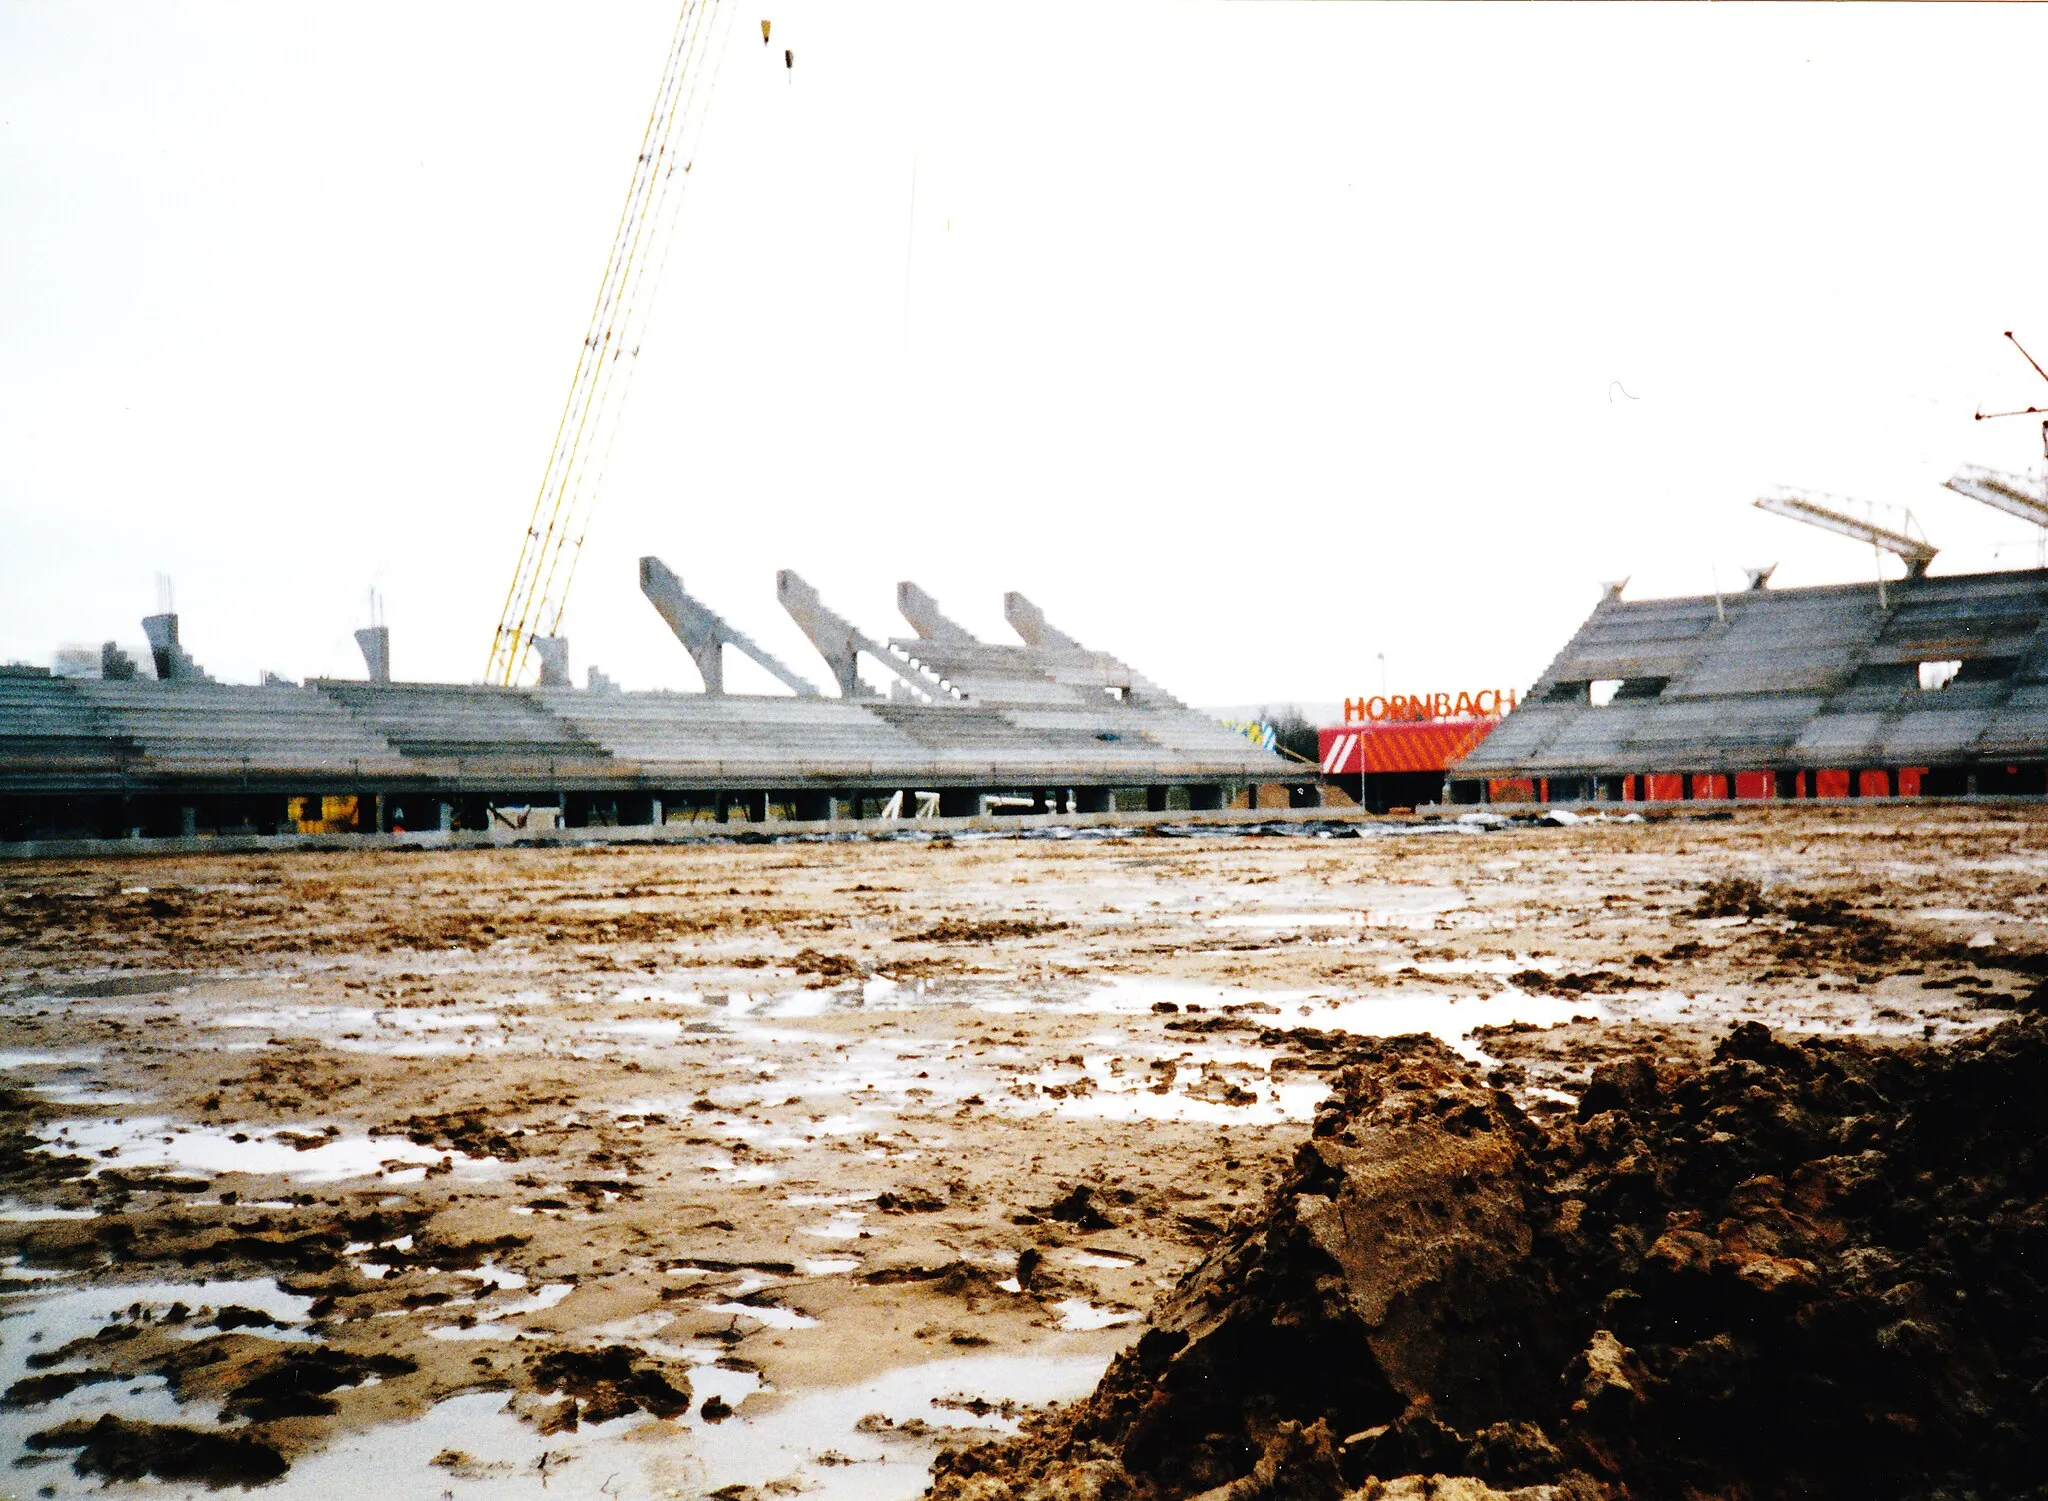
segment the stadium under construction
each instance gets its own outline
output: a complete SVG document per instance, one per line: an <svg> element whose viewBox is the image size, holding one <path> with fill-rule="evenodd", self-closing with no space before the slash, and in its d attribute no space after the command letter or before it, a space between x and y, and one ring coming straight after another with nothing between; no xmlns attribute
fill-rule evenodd
<svg viewBox="0 0 2048 1501"><path fill-rule="evenodd" d="M530 687L391 682L385 628L359 631L368 680L212 682L180 643L176 615L150 616L147 664L107 645L94 673L67 677L39 668L0 668L0 841L152 836L456 830L698 822L939 817L1313 803L1318 769L1285 760L1177 699L1111 655L1082 647L1019 593L1006 596L1006 615L1022 644L985 643L948 618L915 583L899 584L897 603L916 633L884 642L865 635L792 572L778 575L778 596L830 668L836 696L794 672L694 597L658 558L641 560L641 589L695 661L704 692L622 692L593 672L586 688L569 683L566 641L538 641L542 682ZM725 652L739 651L790 689L788 696L725 693ZM871 664L891 679L885 696L862 675Z"/></svg>
<svg viewBox="0 0 2048 1501"><path fill-rule="evenodd" d="M1626 602L1614 586L1512 713L1446 772L1453 792L1465 800L1506 794L1546 801L2000 795L2039 796L2048 790L2048 571L2032 570L1932 577L1917 568L1904 580L1773 591L1763 570L1743 593Z"/></svg>

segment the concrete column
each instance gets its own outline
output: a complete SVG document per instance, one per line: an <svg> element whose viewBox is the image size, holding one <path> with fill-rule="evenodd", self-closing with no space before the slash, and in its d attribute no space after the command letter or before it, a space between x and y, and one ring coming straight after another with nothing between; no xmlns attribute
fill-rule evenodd
<svg viewBox="0 0 2048 1501"><path fill-rule="evenodd" d="M438 811L437 828L443 832L452 831L454 824L454 807L450 802L442 801L437 804Z"/></svg>
<svg viewBox="0 0 2048 1501"><path fill-rule="evenodd" d="M745 801L749 821L753 823L765 823L768 817L769 798L767 792L749 793Z"/></svg>
<svg viewBox="0 0 2048 1501"><path fill-rule="evenodd" d="M185 837L192 837L196 835L197 829L196 807L188 804L179 807L179 820L180 834ZM1972 782L1972 791L1974 791L1974 776Z"/></svg>
<svg viewBox="0 0 2048 1501"><path fill-rule="evenodd" d="M649 816L648 821L651 826L660 827L665 825L665 809L663 799L657 796L649 799Z"/></svg>

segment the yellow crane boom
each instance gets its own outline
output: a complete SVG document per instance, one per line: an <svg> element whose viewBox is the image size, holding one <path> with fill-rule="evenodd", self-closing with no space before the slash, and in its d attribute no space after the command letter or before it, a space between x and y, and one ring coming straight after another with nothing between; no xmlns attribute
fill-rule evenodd
<svg viewBox="0 0 2048 1501"><path fill-rule="evenodd" d="M509 686L523 680L535 638L558 635L564 608L639 353L640 338L653 304L672 228L729 35L734 0L684 0L562 414L493 639L484 680Z"/></svg>

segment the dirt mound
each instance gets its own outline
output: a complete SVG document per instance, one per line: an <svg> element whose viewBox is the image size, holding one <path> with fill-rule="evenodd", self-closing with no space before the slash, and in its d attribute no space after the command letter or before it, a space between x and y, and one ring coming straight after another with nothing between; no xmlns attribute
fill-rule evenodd
<svg viewBox="0 0 2048 1501"><path fill-rule="evenodd" d="M2037 1441L2048 1421L2048 1022L2032 1017L1945 1049L1818 1041L1787 1046L1753 1023L1737 1028L1703 1065L1626 1060L1597 1069L1576 1118L1536 1125L1433 1040L1396 1038L1354 1056L1285 1181L1161 1302L1148 1331L1085 1401L1039 1422L1017 1440L939 1457L933 1494L944 1501L1097 1496L1149 1501L1396 1496L1659 1497L2042 1496Z"/></svg>
<svg viewBox="0 0 2048 1501"><path fill-rule="evenodd" d="M94 1422L76 1421L31 1435L26 1442L31 1451L77 1448L73 1468L80 1476L99 1475L110 1481L134 1482L149 1478L198 1481L212 1488L257 1485L282 1475L289 1466L278 1449L258 1438L235 1432L219 1432L122 1419L106 1414Z"/></svg>
<svg viewBox="0 0 2048 1501"><path fill-rule="evenodd" d="M593 1351L560 1350L541 1357L531 1370L532 1386L541 1393L561 1392L565 1401L542 1421L544 1431L574 1430L580 1421L599 1423L643 1409L660 1418L673 1418L688 1410L691 1394L688 1378L646 1361L638 1352L622 1345L612 1345Z"/></svg>

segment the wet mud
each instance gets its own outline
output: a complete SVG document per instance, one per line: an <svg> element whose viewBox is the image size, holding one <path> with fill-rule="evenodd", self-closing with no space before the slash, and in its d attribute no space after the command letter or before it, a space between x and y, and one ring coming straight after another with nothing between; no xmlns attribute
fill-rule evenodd
<svg viewBox="0 0 2048 1501"><path fill-rule="evenodd" d="M941 1454L934 1495L944 1501L1075 1496L1278 1498L1489 1493L1589 1497L2039 1496L2048 1411L2048 1019L2031 1015L1947 1047L1777 1037L1754 1021L1734 1027L1703 1061L1629 1057L1596 1066L1572 1116L1540 1125L1435 1038L1401 1038L1357 1049L1283 1183L1151 1311L1150 1327L1089 1398L1008 1443Z"/></svg>
<svg viewBox="0 0 2048 1501"><path fill-rule="evenodd" d="M1678 1081L1743 1061L1715 1060L1735 1024L1901 1057L1918 1045L1953 1048L2023 1016L2042 980L2048 823L2028 815L1947 808L1349 838L1143 837L45 862L0 868L0 1440L23 1460L14 1483L60 1498L137 1464L162 1495L200 1494L228 1469L207 1470L177 1431L260 1445L287 1466L265 1492L279 1499L371 1474L392 1494L693 1496L729 1488L906 1498L924 1489L928 1462L1019 1430L1020 1405L1082 1397L1125 1351L1156 1359L1191 1269L1235 1255L1282 1184L1299 1186L1303 1143L1340 1155L1366 1080L1415 1068L1486 1116L1448 1161L1473 1184L1411 1227L1419 1268L1434 1226L1509 1200L1523 1205L1468 1226L1475 1265L1557 1252L1566 1157L1589 1223L1648 1252L1692 1201L1643 1163L1624 1172L1633 1136L1608 1141L1626 1120L1657 1162L1677 1151L1643 1123L1679 1099ZM1431 1399L1458 1455L1474 1444L1537 1458L1358 1468L1371 1442L1421 1444L1414 1393L1509 1379L1444 1339L1430 1358L1388 1355L1324 1420L1305 1406L1160 1441L1193 1482L1305 1474L1326 1447L1347 1487L1405 1485L1409 1474L1640 1486L1625 1453L1603 1470L1561 1418L1501 1418L1475 1396ZM1567 1330L1515 1382L1545 1383L1594 1346ZM1666 1344L1610 1317L1627 1381ZM1615 1263L1610 1284L1660 1308L1650 1274ZM1647 1175L1626 1216L1599 1195Z"/></svg>

